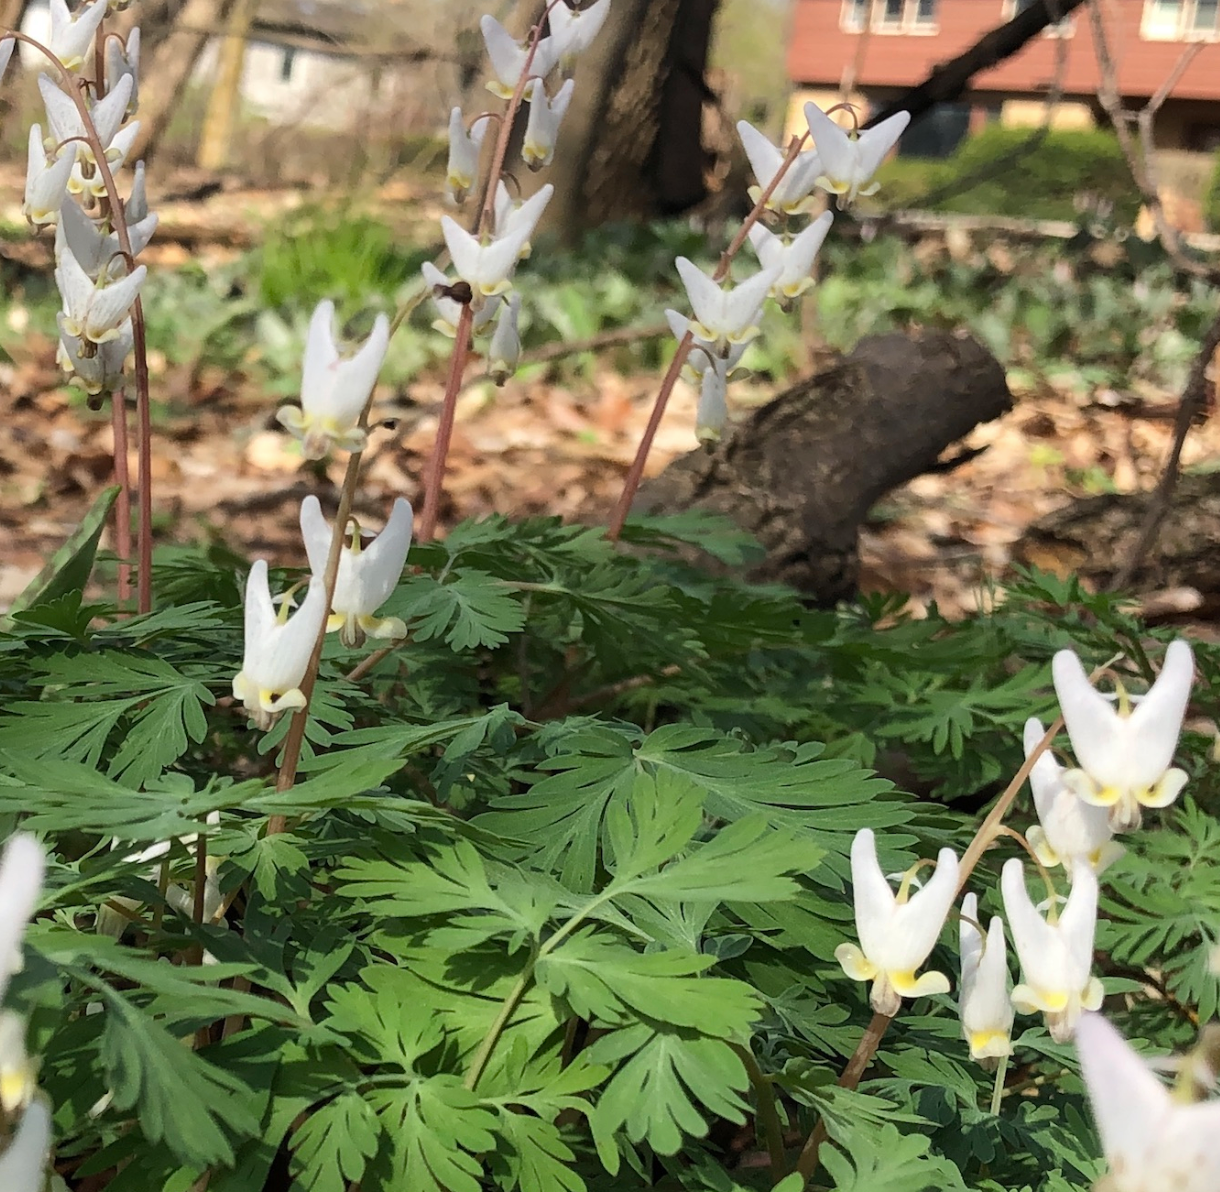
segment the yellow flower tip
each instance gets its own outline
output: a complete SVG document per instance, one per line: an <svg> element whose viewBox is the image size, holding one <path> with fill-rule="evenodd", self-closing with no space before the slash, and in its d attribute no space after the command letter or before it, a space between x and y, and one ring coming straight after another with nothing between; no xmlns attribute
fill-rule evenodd
<svg viewBox="0 0 1220 1192"><path fill-rule="evenodd" d="M1034 825L1029 828L1026 834L1027 840L1034 855L1041 864L1048 869L1056 867L1062 864L1063 860L1060 856L1049 844L1044 831L1040 826Z"/></svg>
<svg viewBox="0 0 1220 1192"><path fill-rule="evenodd" d="M1177 798L1188 779L1186 772L1178 768L1170 768L1151 789L1136 792L1136 799L1143 807L1160 808L1171 805Z"/></svg>
<svg viewBox="0 0 1220 1192"><path fill-rule="evenodd" d="M971 1057L976 1060L999 1058L1011 1055L1012 1049L1010 1036L1005 1031L972 1031L968 1039Z"/></svg>
<svg viewBox="0 0 1220 1192"><path fill-rule="evenodd" d="M11 1115L17 1110L25 1107L31 1100L36 1087L33 1066L28 1060L20 1064L6 1067L0 1071L0 1105L6 1114Z"/></svg>
<svg viewBox="0 0 1220 1192"><path fill-rule="evenodd" d="M487 90L500 99L508 100L512 99L513 91L497 80L493 79L486 84Z"/></svg>
<svg viewBox="0 0 1220 1192"><path fill-rule="evenodd" d="M858 981L870 981L876 979L880 970L866 958L860 948L854 944L844 943L837 947L834 954L836 959L845 973L850 979Z"/></svg>
<svg viewBox="0 0 1220 1192"><path fill-rule="evenodd" d="M489 286L485 284L480 284L478 292L487 298L499 296L508 293L512 288L512 283L508 279L504 279Z"/></svg>
<svg viewBox="0 0 1220 1192"><path fill-rule="evenodd" d="M874 182L856 193L860 196L867 197L871 196L879 191L881 187L880 182Z"/></svg>
<svg viewBox="0 0 1220 1192"><path fill-rule="evenodd" d="M1095 977L1091 977L1081 997L1081 1004L1084 1009L1092 1011L1100 1009L1104 998L1104 988L1100 980Z"/></svg>
<svg viewBox="0 0 1220 1192"><path fill-rule="evenodd" d="M367 636L379 640L401 640L407 636L407 628L405 623L402 619L395 617L379 618L369 615L359 617L359 622Z"/></svg>
<svg viewBox="0 0 1220 1192"><path fill-rule="evenodd" d="M888 974L890 982L901 997L911 998L949 992L951 985L947 975L933 970L916 977L915 972L892 972Z"/></svg>
<svg viewBox="0 0 1220 1192"><path fill-rule="evenodd" d="M760 328L756 325L744 327L741 331L731 334L727 337L730 344L738 345L742 344L749 343L761 333Z"/></svg>
<svg viewBox="0 0 1220 1192"><path fill-rule="evenodd" d="M341 630L348 620L347 614L339 613L332 613L327 617L326 628L326 632L329 633Z"/></svg>
<svg viewBox="0 0 1220 1192"><path fill-rule="evenodd" d="M721 441L722 434L720 429L712 426L697 426L695 431L697 440L701 443L711 446L717 444Z"/></svg>
<svg viewBox="0 0 1220 1192"><path fill-rule="evenodd" d="M820 175L816 184L830 193L838 195L846 193L850 188L849 183L839 180L832 179L824 175Z"/></svg>

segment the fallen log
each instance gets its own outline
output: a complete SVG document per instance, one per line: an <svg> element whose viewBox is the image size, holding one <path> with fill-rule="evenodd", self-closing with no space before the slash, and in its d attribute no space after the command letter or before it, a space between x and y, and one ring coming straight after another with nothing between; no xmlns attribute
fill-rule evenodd
<svg viewBox="0 0 1220 1192"><path fill-rule="evenodd" d="M643 486L634 508L637 512L672 513L696 509L725 515L764 544L767 558L747 572L751 581L789 584L822 605L853 596L858 572L858 530L873 505L887 492L938 466L943 452L979 423L995 419L1010 410L1012 401L1000 363L969 334L930 331L910 336L898 333L864 338L851 353L826 370L789 388L732 431L713 452L695 451L674 461L661 475Z"/></svg>

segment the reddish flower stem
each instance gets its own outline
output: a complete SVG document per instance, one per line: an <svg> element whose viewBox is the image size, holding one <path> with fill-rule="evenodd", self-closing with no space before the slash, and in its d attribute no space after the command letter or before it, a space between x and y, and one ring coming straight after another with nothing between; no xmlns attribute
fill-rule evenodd
<svg viewBox="0 0 1220 1192"><path fill-rule="evenodd" d="M120 607L129 601L131 593L131 506L130 479L128 467L128 435L125 393L120 390L111 394L111 415L113 434L114 479L119 488L115 506L115 547L118 557L117 600Z"/></svg>
<svg viewBox="0 0 1220 1192"><path fill-rule="evenodd" d="M433 538L438 517L447 457L455 421L456 407L466 363L469 354L473 314L472 307L468 304L463 306L458 322L454 347L452 351L441 416L433 449L426 475L424 505L417 533L417 541L429 541Z"/></svg>
<svg viewBox="0 0 1220 1192"><path fill-rule="evenodd" d="M647 425L625 479L622 492L610 519L607 536L612 540L618 540L642 480L648 457L681 368L689 353L694 337L688 331L680 344L676 355L663 380ZM720 258L712 279L720 283L727 276L733 259L744 244L751 228L759 219L776 187L798 157L809 134L793 137L784 160Z"/></svg>

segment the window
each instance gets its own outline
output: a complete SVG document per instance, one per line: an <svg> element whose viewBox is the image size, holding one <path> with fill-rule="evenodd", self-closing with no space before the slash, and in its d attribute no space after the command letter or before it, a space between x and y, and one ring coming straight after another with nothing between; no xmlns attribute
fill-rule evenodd
<svg viewBox="0 0 1220 1192"><path fill-rule="evenodd" d="M1220 14L1220 0L1145 0L1141 31L1143 39L1164 41L1210 39L1217 37Z"/></svg>
<svg viewBox="0 0 1220 1192"><path fill-rule="evenodd" d="M1043 32L1043 36L1056 37L1071 37L1074 33L1074 18L1066 17L1058 21L1049 24ZM1004 17L1009 20L1037 4L1041 4L1041 0L1006 0L1003 12Z"/></svg>
<svg viewBox="0 0 1220 1192"><path fill-rule="evenodd" d="M871 29L875 32L890 34L908 33L931 34L938 32L937 20L938 0L843 0L840 24L842 29L848 32L862 33L871 20Z"/></svg>

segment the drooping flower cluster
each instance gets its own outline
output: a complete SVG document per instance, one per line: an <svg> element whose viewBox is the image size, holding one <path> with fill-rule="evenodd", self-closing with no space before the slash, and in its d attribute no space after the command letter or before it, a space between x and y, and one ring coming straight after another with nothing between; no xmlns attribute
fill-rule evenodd
<svg viewBox="0 0 1220 1192"><path fill-rule="evenodd" d="M1028 841L1048 887L1047 903L1037 906L1029 894L1023 862L1013 857L1003 865L1000 887L1006 916L1023 980L1010 990L1003 919L993 917L985 932L973 892L963 899L960 923L962 1028L974 1058L984 1060L1009 1055L1014 1008L1024 1014L1042 1013L1052 1038L1061 1043L1073 1038L1084 1012L1100 1008L1103 988L1092 972L1099 889L1097 874L1123 852L1111 839L1113 831L1137 822L1140 806L1164 806L1182 790L1185 773L1170 768L1193 678L1193 655L1184 640L1169 645L1161 675L1142 699L1135 700L1119 685L1116 707L1092 687L1076 654L1065 650L1054 656L1053 675L1064 719L1082 768L1065 770L1048 753L1036 758L1030 776L1040 824L1029 830ZM935 946L956 895L958 862L951 850L941 849L934 875L918 893L911 893L917 866L903 875L896 895L878 865L874 834L863 828L852 843L851 870L859 947L845 942L835 954L849 978L872 981L871 1004L876 1011L893 1017L904 998L949 991L948 979L938 972L917 973ZM1054 891L1047 870L1062 863L1072 884L1065 900ZM1025 752L1030 757L1045 736L1040 722L1030 719L1025 728Z"/></svg>
<svg viewBox="0 0 1220 1192"><path fill-rule="evenodd" d="M757 336L764 303L769 296L786 311L812 284L817 255L834 219L828 210L801 227L795 222L817 208L816 188L840 196L840 206L877 189L870 180L909 122L909 113L901 113L860 134L845 132L814 104L806 104L806 116L815 150L801 151L784 171L785 153L748 122L739 122L738 133L759 185L748 192L756 204L767 194L763 212L780 226L778 232L758 221L746 233L760 264L759 271L727 290L721 272L709 277L684 257L675 262L695 317L688 321L676 311L666 311L670 326L681 340L688 332L694 337L685 374L701 388L696 417L696 436L705 443L719 440L727 417L727 385L749 342Z"/></svg>
<svg viewBox="0 0 1220 1192"><path fill-rule="evenodd" d="M486 353L489 376L500 386L516 371L520 355L520 297L508 298L516 265L529 254L531 237L553 194L553 186L545 184L526 200L514 200L504 182L496 176L490 204L483 205L469 230L449 215L441 218L442 232L456 278L449 277L436 263L426 262L421 269L437 315L434 326L449 335L456 336L464 305L471 308L471 333L492 334ZM593 42L609 14L611 0L600 0L579 11L563 0L547 7L547 35L538 27L522 44L495 18L486 14L479 22L492 72L487 89L503 100L524 99L529 109L521 151L522 160L532 172L551 164L561 125L575 93L576 81L568 75L577 59ZM473 192L485 139L494 118L483 112L468 123L457 106L450 113L447 188L451 201L460 207ZM556 84L549 82L554 75L566 76Z"/></svg>
<svg viewBox="0 0 1220 1192"><path fill-rule="evenodd" d="M59 363L92 396L116 391L133 344L131 312L147 273L135 260L155 231L158 217L148 211L142 163L137 163L120 212L106 183L106 173L116 177L132 151L140 126L134 118L138 100L139 30L135 28L125 37L101 30L108 0L95 0L70 13L64 0L51 0L49 48L65 69L66 75L43 73L37 79L47 122L30 128L23 212L33 227L54 227L55 277L63 305L59 318ZM85 78L86 67L100 60L105 67L103 79ZM129 236L130 255L122 249L121 224ZM106 37L100 56L92 51L98 36Z"/></svg>

